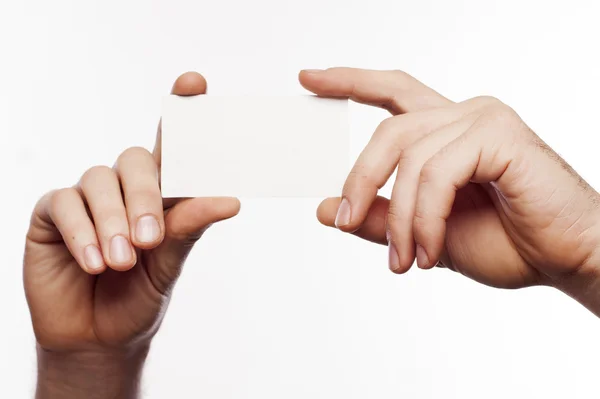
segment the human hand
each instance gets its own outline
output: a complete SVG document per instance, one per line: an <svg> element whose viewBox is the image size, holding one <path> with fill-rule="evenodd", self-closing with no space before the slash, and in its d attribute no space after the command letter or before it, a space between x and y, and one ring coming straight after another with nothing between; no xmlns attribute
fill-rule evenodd
<svg viewBox="0 0 600 399"><path fill-rule="evenodd" d="M63 388L70 391L81 389L74 397L88 397L86 384L94 384L95 395L105 391L105 397L130 397L136 389L135 384L151 339L159 327L169 300L170 293L192 246L212 223L232 217L238 213L240 204L236 198L200 198L162 201L159 185L161 150L161 132L159 127L154 154L142 148L129 148L120 155L113 168L100 166L89 169L76 186L50 192L41 199L34 209L26 242L24 265L24 284L38 346L42 387L38 385L38 397L47 397ZM173 87L173 93L179 95L205 94L206 82L200 74L188 73L179 77ZM63 390L58 397L68 397ZM113 379L110 383L102 375Z"/></svg>
<svg viewBox="0 0 600 399"><path fill-rule="evenodd" d="M454 103L402 71L375 71L346 68L333 68L323 71L302 71L299 78L304 87L320 96L349 98L357 102L385 108L394 115L380 124L349 174L340 198L328 198L318 208L318 219L325 224L374 242L389 245L389 267L396 273L407 272L415 260L420 268L429 269L437 265L449 268L475 280L494 287L513 288L542 284L554 286L573 296L600 316L600 299L597 251L600 242L599 195L562 159L537 136L510 107L492 97L479 97L459 103ZM377 196L378 191L397 169L397 175L390 200Z"/></svg>

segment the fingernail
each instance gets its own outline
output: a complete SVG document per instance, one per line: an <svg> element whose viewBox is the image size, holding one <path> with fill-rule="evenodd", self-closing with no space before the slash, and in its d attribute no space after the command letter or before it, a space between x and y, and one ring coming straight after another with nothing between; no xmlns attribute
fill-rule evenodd
<svg viewBox="0 0 600 399"><path fill-rule="evenodd" d="M114 262L120 264L127 264L131 262L132 258L132 253L130 245L127 239L123 236L117 235L112 238L110 246L110 259Z"/></svg>
<svg viewBox="0 0 600 399"><path fill-rule="evenodd" d="M315 74L323 72L323 70L321 69L304 69L306 70L302 70L306 73L311 74Z"/></svg>
<svg viewBox="0 0 600 399"><path fill-rule="evenodd" d="M425 268L429 266L429 261L427 253L421 245L417 244L416 248L416 252L417 264L419 268Z"/></svg>
<svg viewBox="0 0 600 399"><path fill-rule="evenodd" d="M154 242L159 238L160 234L160 227L155 217L150 215L146 215L139 218L136 225L136 238L139 242L144 243L150 243Z"/></svg>
<svg viewBox="0 0 600 399"><path fill-rule="evenodd" d="M389 267L391 271L395 271L400 268L399 260L399 256L395 245L391 242L388 243L389 257Z"/></svg>
<svg viewBox="0 0 600 399"><path fill-rule="evenodd" d="M100 251L96 245L88 245L84 251L84 256L86 265L89 269L94 270L101 269L104 264L102 255Z"/></svg>
<svg viewBox="0 0 600 399"><path fill-rule="evenodd" d="M339 228L349 224L351 220L351 209L349 201L345 198L343 198L339 206L335 221L335 227Z"/></svg>

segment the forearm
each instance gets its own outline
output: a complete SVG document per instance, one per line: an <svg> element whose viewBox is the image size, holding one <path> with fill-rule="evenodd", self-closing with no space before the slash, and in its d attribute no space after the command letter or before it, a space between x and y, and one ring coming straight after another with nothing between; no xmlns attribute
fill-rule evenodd
<svg viewBox="0 0 600 399"><path fill-rule="evenodd" d="M37 351L38 361L38 379L36 393L36 399L52 399L56 398L65 399L77 398L98 399L133 399L139 397L139 389L143 365L148 352L148 347L125 353L90 352L64 353L47 351L39 347Z"/></svg>

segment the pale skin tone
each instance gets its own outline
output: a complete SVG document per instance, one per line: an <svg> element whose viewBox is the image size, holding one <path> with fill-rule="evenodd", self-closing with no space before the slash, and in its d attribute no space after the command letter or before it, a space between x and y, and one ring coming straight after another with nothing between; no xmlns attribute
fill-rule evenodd
<svg viewBox="0 0 600 399"><path fill-rule="evenodd" d="M389 110L392 115L377 128L346 181L341 197L325 199L316 213L321 223L389 247L389 268L398 275L407 272L415 260L420 268L446 267L489 286L515 288L544 284L559 288L600 316L600 275L597 249L600 245L599 195L529 129L514 111L495 98L483 97L455 103L402 72L335 68L324 71L301 71L300 84L319 96L345 98ZM160 325L171 291L190 249L210 224L235 216L241 206L236 198L203 198L163 201L160 195L160 127L153 153L140 148L126 149L113 166L90 168L74 186L49 193L40 200L32 216L25 253L24 282L38 345L38 398L134 398L139 396L139 377L152 338ZM201 75L187 72L175 82L172 93L179 95L205 94L207 84ZM376 195L396 169L397 175L390 200Z"/></svg>
<svg viewBox="0 0 600 399"><path fill-rule="evenodd" d="M123 152L113 167L94 167L87 171L75 186L51 192L40 200L33 213L27 239L24 266L25 288L38 345L39 372L37 398L132 398L137 396L140 371L151 339L158 329L168 303L169 295L186 257L195 242L209 225L237 214L241 203L235 198L199 198L163 202L159 190L160 126L153 154L141 148L131 148ZM189 73L180 77L173 86L173 93L180 95L204 94L207 83L200 74Z"/></svg>

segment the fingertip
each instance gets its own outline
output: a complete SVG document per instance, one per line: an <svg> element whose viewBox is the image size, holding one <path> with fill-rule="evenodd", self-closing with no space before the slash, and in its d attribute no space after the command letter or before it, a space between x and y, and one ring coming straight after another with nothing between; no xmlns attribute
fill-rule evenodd
<svg viewBox="0 0 600 399"><path fill-rule="evenodd" d="M121 262L112 261L107 263L108 268L120 272L125 272L130 270L136 266L137 262L137 256L135 248L130 244L129 246L132 254L130 260Z"/></svg>
<svg viewBox="0 0 600 399"><path fill-rule="evenodd" d="M137 256L136 251L129 239L129 234L124 235L118 234L111 238L108 244L109 248L105 249L105 255L104 259L108 267L119 272L127 271L133 268L137 262Z"/></svg>
<svg viewBox="0 0 600 399"><path fill-rule="evenodd" d="M191 96L195 95L204 94L207 88L207 84L206 80L200 73L191 71L192 72L187 72L179 76L173 85L172 90L172 94L182 96Z"/></svg>
<svg viewBox="0 0 600 399"><path fill-rule="evenodd" d="M347 232L353 232L357 230L362 222L362 220L358 220L359 218L355 217L356 209L350 202L347 197L343 197L338 207L334 223L337 228L342 231Z"/></svg>
<svg viewBox="0 0 600 399"><path fill-rule="evenodd" d="M299 74L299 78L300 80L309 79L309 80L323 74L326 70L320 69L302 69Z"/></svg>
<svg viewBox="0 0 600 399"><path fill-rule="evenodd" d="M321 88L323 79L326 75L327 70L317 69L306 69L299 72L299 81L304 88L316 94L323 94Z"/></svg>
<svg viewBox="0 0 600 399"><path fill-rule="evenodd" d="M304 88L320 96L334 98L347 98L352 94L355 83L355 69L344 67L332 67L325 69L306 69L301 71L299 75L300 82Z"/></svg>
<svg viewBox="0 0 600 399"><path fill-rule="evenodd" d="M127 263L119 264L112 262L107 263L108 268L118 272L125 272L131 270L137 263L137 258L135 257L134 256L133 261Z"/></svg>
<svg viewBox="0 0 600 399"><path fill-rule="evenodd" d="M80 265L81 268L86 274L91 275L93 276L102 274L107 268L107 266L104 266L96 269L90 268L86 265Z"/></svg>
<svg viewBox="0 0 600 399"><path fill-rule="evenodd" d="M409 264L408 266L402 265L401 265L395 269L390 269L393 274L400 275L406 274L410 269L412 265Z"/></svg>
<svg viewBox="0 0 600 399"><path fill-rule="evenodd" d="M106 269L106 265L103 258L102 254L97 246L93 244L90 244L84 249L83 256L84 257L83 262L79 262L82 269L87 273L91 275L96 275L101 273Z"/></svg>
<svg viewBox="0 0 600 399"><path fill-rule="evenodd" d="M205 226L210 226L215 223L221 222L234 217L238 215L241 209L241 203L238 198L232 197L215 197L211 198L203 198L203 204L201 205L205 212L204 221Z"/></svg>
<svg viewBox="0 0 600 399"><path fill-rule="evenodd" d="M437 264L437 260L432 262L432 257L430 253L431 251L426 250L421 244L416 244L416 254L417 266L421 269L427 270L432 268Z"/></svg>
<svg viewBox="0 0 600 399"><path fill-rule="evenodd" d="M223 218L232 217L236 215L240 212L241 208L241 204L240 200L236 197L215 197L213 198L207 198L208 201L210 201L210 207L212 207L214 211L217 215L223 216Z"/></svg>
<svg viewBox="0 0 600 399"><path fill-rule="evenodd" d="M341 198L336 197L334 198L327 198L321 202L317 209L317 218L320 223L326 226L331 227L336 227L335 224L336 214L341 202Z"/></svg>
<svg viewBox="0 0 600 399"><path fill-rule="evenodd" d="M231 217L237 216L241 210L241 202L238 198L234 197L229 197L227 198L230 202L230 211Z"/></svg>
<svg viewBox="0 0 600 399"><path fill-rule="evenodd" d="M133 265L129 265L125 266L121 265L116 266L116 265L109 266L109 268L117 272L125 272L129 271L135 267L135 262Z"/></svg>
<svg viewBox="0 0 600 399"><path fill-rule="evenodd" d="M396 242L393 237L392 231L386 227L385 240L386 238L389 253L389 257L388 262L390 270L395 274L405 274L412 266L413 261L409 258L410 254L407 254L406 251L402 251L395 243Z"/></svg>
<svg viewBox="0 0 600 399"><path fill-rule="evenodd" d="M130 225L131 236L130 238L132 245L136 248L146 250L153 249L159 246L163 242L165 235L164 219L161 214L159 217L151 214L147 214L138 217L134 225Z"/></svg>
<svg viewBox="0 0 600 399"><path fill-rule="evenodd" d="M344 197L335 197L333 198L328 198L320 204L317 210L317 219L323 224L329 227L334 227L341 231L349 233L354 233L361 227L367 215L354 217L354 209L349 200Z"/></svg>
<svg viewBox="0 0 600 399"><path fill-rule="evenodd" d="M413 232L415 243L415 255L418 267L422 269L430 269L435 267L444 249L445 245L446 225L445 220L423 216L425 213L417 211L417 214L422 216L416 216L413 222Z"/></svg>
<svg viewBox="0 0 600 399"><path fill-rule="evenodd" d="M415 255L414 248L411 248L405 252L399 254L400 256L400 264L402 269L406 271L410 270L415 262Z"/></svg>

